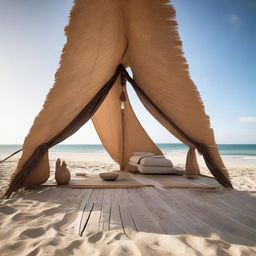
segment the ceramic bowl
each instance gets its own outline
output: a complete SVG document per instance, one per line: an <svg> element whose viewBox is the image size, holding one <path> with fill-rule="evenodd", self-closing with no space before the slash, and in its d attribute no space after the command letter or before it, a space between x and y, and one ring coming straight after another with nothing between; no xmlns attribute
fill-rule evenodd
<svg viewBox="0 0 256 256"><path fill-rule="evenodd" d="M107 181L114 181L118 178L119 174L113 172L109 172L107 173L100 173L99 175L102 180Z"/></svg>

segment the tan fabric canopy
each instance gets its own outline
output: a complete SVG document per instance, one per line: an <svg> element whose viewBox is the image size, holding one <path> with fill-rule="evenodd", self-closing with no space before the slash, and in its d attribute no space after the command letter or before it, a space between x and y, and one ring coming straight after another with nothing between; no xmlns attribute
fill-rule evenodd
<svg viewBox="0 0 256 256"><path fill-rule="evenodd" d="M140 124L133 111L128 98L127 92L125 91L127 101L123 103L125 108L121 111L119 97L121 92L121 88L119 80L117 81L104 101L93 117L92 120L98 134L103 144L112 158L124 168L121 169L127 169L127 163L134 152L151 152L158 155L162 153L149 137L143 128Z"/></svg>
<svg viewBox="0 0 256 256"><path fill-rule="evenodd" d="M214 176L225 186L231 186L226 169L218 152L211 127L199 94L193 82L189 77L188 68L182 50L175 19L175 11L168 1L162 0L96 0L92 1L84 0L76 0L70 16L70 24L66 27L67 42L63 50L59 67L55 77L55 83L48 95L42 110L36 118L24 142L23 153L6 194L8 196L20 187L41 184L49 178L48 148L62 141L79 129L94 113L93 122L104 145L114 160L119 163L121 167L125 167L130 156L135 151L151 151L157 154L161 153L140 125L133 111L127 98L124 111L120 110L119 94L121 89L119 74L124 72L118 65L122 62L126 67L130 66L134 75L134 88L145 106L159 122L184 143L193 148L198 148L202 151L207 164Z"/></svg>

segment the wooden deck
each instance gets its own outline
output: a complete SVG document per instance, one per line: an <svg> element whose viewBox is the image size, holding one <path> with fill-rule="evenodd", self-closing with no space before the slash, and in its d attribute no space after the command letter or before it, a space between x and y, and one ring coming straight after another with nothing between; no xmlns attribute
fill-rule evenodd
<svg viewBox="0 0 256 256"><path fill-rule="evenodd" d="M219 235L222 239L230 243L234 243L255 246L256 244L256 200L255 196L246 192L242 192L220 188L213 190L189 189L166 189L157 186L153 187L130 189L89 189L83 190L84 196L81 206L78 218L74 224L75 232L83 236L107 230L112 230L121 229L125 234L129 234L130 229L140 232L145 232L176 235L183 234L189 234L207 237L214 233ZM203 177L202 179L212 185L217 184L215 180Z"/></svg>

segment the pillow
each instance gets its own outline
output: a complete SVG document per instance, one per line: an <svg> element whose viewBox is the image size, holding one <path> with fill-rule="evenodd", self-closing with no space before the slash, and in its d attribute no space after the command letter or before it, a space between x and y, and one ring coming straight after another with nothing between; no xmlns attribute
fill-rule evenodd
<svg viewBox="0 0 256 256"><path fill-rule="evenodd" d="M180 168L170 167L154 167L148 166L138 165L138 170L140 173L147 174L171 174L182 175L186 172L184 170Z"/></svg>
<svg viewBox="0 0 256 256"><path fill-rule="evenodd" d="M153 157L154 153L146 152L133 152L133 155L136 156L151 156L152 155Z"/></svg>
<svg viewBox="0 0 256 256"><path fill-rule="evenodd" d="M134 155L130 157L129 161L135 164L139 163L142 158L143 160L144 156L145 158L155 156L153 155ZM138 153L137 151L136 153Z"/></svg>
<svg viewBox="0 0 256 256"><path fill-rule="evenodd" d="M144 166L162 167L173 167L173 166L172 162L168 159L167 159L163 156L154 156L152 157L145 157L140 160L139 164L143 165Z"/></svg>
<svg viewBox="0 0 256 256"><path fill-rule="evenodd" d="M129 160L129 162L130 162L136 165L140 160L142 156L134 156L136 155L132 156Z"/></svg>

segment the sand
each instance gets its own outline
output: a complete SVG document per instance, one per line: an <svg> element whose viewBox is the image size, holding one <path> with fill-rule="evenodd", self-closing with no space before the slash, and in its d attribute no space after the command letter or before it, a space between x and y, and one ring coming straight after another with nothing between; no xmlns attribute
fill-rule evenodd
<svg viewBox="0 0 256 256"><path fill-rule="evenodd" d="M27 191L15 194L11 199L1 199L0 204L0 256L19 255L127 255L200 255L208 256L206 255L256 255L256 248L235 244L231 244L224 241L218 236L214 234L209 237L201 237L189 235L169 235L138 232L131 230L125 235L119 230L102 232L83 237L78 236L72 228L72 223L76 220L82 199L82 194L80 190L73 190L50 188L46 188L49 193L41 193L41 190ZM73 175L77 172L96 173L103 171L109 171L118 169L118 167L106 154L64 154L52 153L50 157L51 161L51 176L50 183L54 183L53 174L54 165L56 158L61 157L66 161ZM256 191L256 162L226 162L233 185L237 190ZM8 180L17 163L18 156L15 157L0 165L0 195L2 195L7 186ZM185 156L172 156L172 160L176 166L183 167ZM199 164L203 174L209 174L200 157ZM0 155L1 160L5 155ZM52 196L44 196L48 194Z"/></svg>

